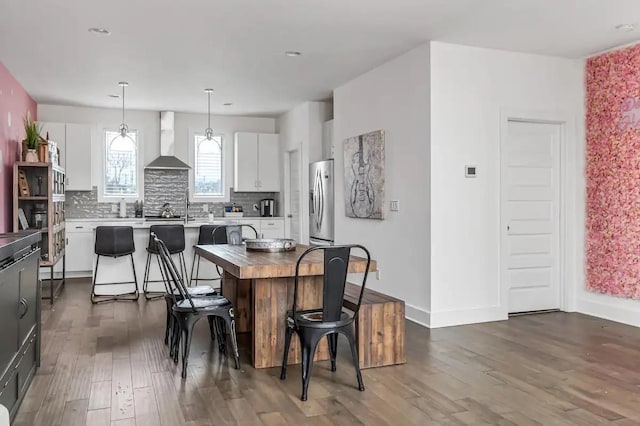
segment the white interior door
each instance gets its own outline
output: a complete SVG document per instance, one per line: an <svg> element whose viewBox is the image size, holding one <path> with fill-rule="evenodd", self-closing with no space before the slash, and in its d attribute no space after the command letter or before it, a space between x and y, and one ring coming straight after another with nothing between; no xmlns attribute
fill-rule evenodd
<svg viewBox="0 0 640 426"><path fill-rule="evenodd" d="M288 157L289 162L288 166L289 172L289 181L288 188L289 194L287 194L289 217L288 215L290 229L289 234L291 239L293 239L297 242L300 242L301 236L301 216L301 164L300 153L299 149L294 151L290 151Z"/></svg>
<svg viewBox="0 0 640 426"><path fill-rule="evenodd" d="M561 124L517 121L509 121L502 151L502 205L503 217L502 252L503 278L508 289L508 307L510 313L556 309L561 308L560 285L560 219L560 160Z"/></svg>

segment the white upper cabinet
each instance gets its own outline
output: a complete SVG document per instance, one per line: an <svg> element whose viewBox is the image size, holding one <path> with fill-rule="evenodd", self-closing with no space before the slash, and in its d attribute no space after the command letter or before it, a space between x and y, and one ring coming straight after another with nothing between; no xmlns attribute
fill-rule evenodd
<svg viewBox="0 0 640 426"><path fill-rule="evenodd" d="M59 165L65 169L66 181L66 190L89 191L92 189L91 178L91 158L93 141L92 136L92 125L82 124L64 123L42 122L41 136L45 137L49 134L49 140L56 142L57 146L60 151Z"/></svg>
<svg viewBox="0 0 640 426"><path fill-rule="evenodd" d="M277 134L267 134L259 133L239 132L235 134L234 147L234 191L239 192L278 192L280 188L279 143Z"/></svg>
<svg viewBox="0 0 640 426"><path fill-rule="evenodd" d="M88 191L92 190L91 177L91 165L92 147L93 143L92 138L92 130L91 126L83 124L66 124L66 166L67 190Z"/></svg>
<svg viewBox="0 0 640 426"><path fill-rule="evenodd" d="M240 132L235 134L234 145L234 190L237 192L253 192L258 190L258 159L257 155L258 149L258 133L252 133Z"/></svg>
<svg viewBox="0 0 640 426"><path fill-rule="evenodd" d="M270 192L280 192L280 183L279 140L277 134L258 134L258 183L259 191Z"/></svg>

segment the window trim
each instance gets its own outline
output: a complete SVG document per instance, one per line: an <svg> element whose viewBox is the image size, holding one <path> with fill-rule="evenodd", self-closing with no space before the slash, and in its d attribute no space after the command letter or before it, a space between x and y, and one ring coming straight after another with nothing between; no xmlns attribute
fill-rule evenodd
<svg viewBox="0 0 640 426"><path fill-rule="evenodd" d="M223 196L207 196L195 195L195 176L196 164L195 157L196 153L195 146L195 138L197 135L204 136L204 132L201 130L195 130L189 129L189 141L188 145L189 153L189 165L192 167L189 171L189 200L192 202L226 202L230 201L229 187L227 189L227 178L226 174L228 161L227 162L226 141L226 134L222 132L214 132L213 136L221 138L221 164L222 186Z"/></svg>
<svg viewBox="0 0 640 426"><path fill-rule="evenodd" d="M98 202L111 203L124 199L128 201L140 200L144 199L144 167L142 163L144 158L142 132L137 129L129 129L128 132L136 134L137 179L137 190L135 194L129 194L109 195L104 193L105 183L105 170L107 158L107 147L106 132L119 132L119 129L109 127L102 129L101 136L99 140L101 147L99 151L101 156L99 184L97 187L97 194Z"/></svg>

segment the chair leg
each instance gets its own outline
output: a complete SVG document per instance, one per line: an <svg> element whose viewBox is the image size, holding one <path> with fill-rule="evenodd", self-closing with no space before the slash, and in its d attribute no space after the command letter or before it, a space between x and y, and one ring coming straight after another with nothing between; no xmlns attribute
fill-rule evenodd
<svg viewBox="0 0 640 426"><path fill-rule="evenodd" d="M184 315L182 320L183 324L182 329L183 346L182 361L182 372L181 377L186 379L187 375L188 360L193 333L193 328L198 318L190 315Z"/></svg>
<svg viewBox="0 0 640 426"><path fill-rule="evenodd" d="M214 324L217 333L219 337L218 344L219 348L219 352L227 356L226 333L225 321L222 317L214 316Z"/></svg>
<svg viewBox="0 0 640 426"><path fill-rule="evenodd" d="M351 326L344 331L345 336L346 336L350 346L353 360L356 372L358 384L358 389L363 392L365 389L363 382L362 376L359 363L359 359L357 349L354 335L353 326Z"/></svg>
<svg viewBox="0 0 640 426"><path fill-rule="evenodd" d="M331 371L334 372L336 371L336 363L337 351L338 339L338 335L337 333L333 333L327 335L329 350L331 362Z"/></svg>
<svg viewBox="0 0 640 426"><path fill-rule="evenodd" d="M189 277L190 278L189 281L192 282L194 281L194 269L196 261L196 257L198 257L198 255L194 253L194 258L193 256L192 264ZM197 272L196 274L196 280L195 278L196 286L198 281L197 276Z"/></svg>
<svg viewBox="0 0 640 426"><path fill-rule="evenodd" d="M96 304L97 302L95 298L96 297L95 290L99 262L100 256L101 255L97 254L96 262L96 266L94 272L93 280L92 285L91 300L92 304Z"/></svg>
<svg viewBox="0 0 640 426"><path fill-rule="evenodd" d="M302 388L301 401L306 401L307 399L308 388L310 381L313 364L313 360L319 340L319 338L315 336L313 332L304 332L302 333L298 332L302 348Z"/></svg>
<svg viewBox="0 0 640 426"><path fill-rule="evenodd" d="M182 331L181 330L180 320L174 316L173 321L172 319L173 325L172 329L171 348L170 355L173 360L174 364L178 364L179 351Z"/></svg>
<svg viewBox="0 0 640 426"><path fill-rule="evenodd" d="M148 291L148 282L150 271L151 257L151 253L148 252L147 255L145 266L145 270L143 278L143 292L145 296L146 299L149 300L148 295L147 297Z"/></svg>
<svg viewBox="0 0 640 426"><path fill-rule="evenodd" d="M231 337L233 353L235 364L235 369L240 369L239 356L238 346L236 332L235 319L233 314L232 307L223 318L227 323L230 329L229 333Z"/></svg>
<svg viewBox="0 0 640 426"><path fill-rule="evenodd" d="M134 260L133 255L134 254L129 254L130 257L132 268L134 279L135 286L135 290L134 295L135 293L135 299L132 300L136 302L139 298L139 291L137 277Z"/></svg>
<svg viewBox="0 0 640 426"><path fill-rule="evenodd" d="M208 316L207 318L208 320L211 338L212 341L216 341L217 331L215 323L215 317L211 316Z"/></svg>
<svg viewBox="0 0 640 426"><path fill-rule="evenodd" d="M196 255L197 259L196 274L196 285L198 285L199 276L200 262L201 259L199 255ZM194 259L195 261L195 256Z"/></svg>
<svg viewBox="0 0 640 426"><path fill-rule="evenodd" d="M285 343L280 378L281 380L285 380L286 378L288 358L290 347L291 340L294 330L293 328L287 326L285 338Z"/></svg>

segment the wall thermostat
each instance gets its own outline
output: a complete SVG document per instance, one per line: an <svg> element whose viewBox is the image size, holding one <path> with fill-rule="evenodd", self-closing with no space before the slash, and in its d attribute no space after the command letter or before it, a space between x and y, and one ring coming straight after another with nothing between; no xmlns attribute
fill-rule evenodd
<svg viewBox="0 0 640 426"><path fill-rule="evenodd" d="M477 167L472 165L466 165L465 168L465 177L470 178L475 178L477 174Z"/></svg>

